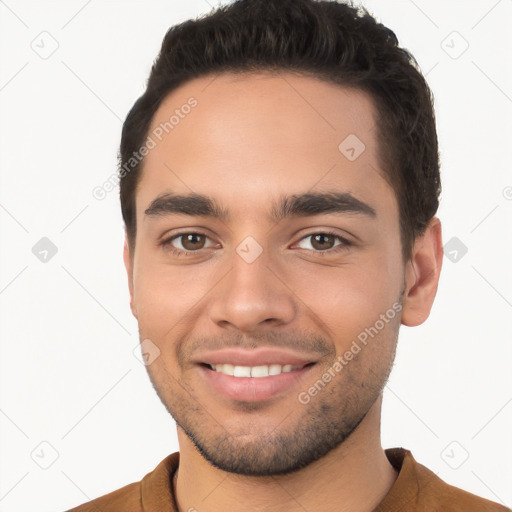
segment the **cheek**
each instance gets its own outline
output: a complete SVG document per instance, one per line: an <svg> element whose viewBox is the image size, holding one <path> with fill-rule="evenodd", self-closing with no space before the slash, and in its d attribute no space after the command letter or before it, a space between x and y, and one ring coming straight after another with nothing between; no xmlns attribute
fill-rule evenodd
<svg viewBox="0 0 512 512"><path fill-rule="evenodd" d="M396 323L397 312L403 277L400 260L394 255L387 256L381 252L368 257L365 262L339 268L332 268L325 272L316 272L315 277L311 276L311 282L316 284L309 288L309 299L304 302L311 307L329 330L329 334L336 340L338 352L345 350L362 332L361 339L365 337L364 333L378 322L379 336L386 336L392 325ZM385 315L385 325L383 328L381 315Z"/></svg>
<svg viewBox="0 0 512 512"><path fill-rule="evenodd" d="M209 282L205 272L191 271L192 267L174 267L155 261L144 261L141 257L134 272L134 300L138 314L139 329L142 335L160 340L170 337L176 337L182 323L182 330L187 322L202 306Z"/></svg>

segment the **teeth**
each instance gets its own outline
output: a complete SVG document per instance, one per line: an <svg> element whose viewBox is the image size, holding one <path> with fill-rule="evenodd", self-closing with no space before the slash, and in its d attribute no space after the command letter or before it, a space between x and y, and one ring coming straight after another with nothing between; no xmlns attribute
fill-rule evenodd
<svg viewBox="0 0 512 512"><path fill-rule="evenodd" d="M251 377L268 377L269 375L269 367L267 366L255 366L250 369L250 373Z"/></svg>
<svg viewBox="0 0 512 512"><path fill-rule="evenodd" d="M222 369L222 373L232 376L234 375L234 365L228 364L224 364L222 365L217 365L223 367Z"/></svg>
<svg viewBox="0 0 512 512"><path fill-rule="evenodd" d="M271 376L289 372L303 368L301 365L293 366L289 364L285 365L280 365L276 364L256 366L252 367L246 366L235 366L231 364L219 364L215 365L210 365L213 370L228 375L236 377L251 377L258 378Z"/></svg>
<svg viewBox="0 0 512 512"><path fill-rule="evenodd" d="M273 365L269 365L268 374L271 375L276 375L280 374L282 369L281 365L275 364L271 364Z"/></svg>
<svg viewBox="0 0 512 512"><path fill-rule="evenodd" d="M250 377L251 375L251 369L250 367L240 366L235 366L233 376L238 377Z"/></svg>

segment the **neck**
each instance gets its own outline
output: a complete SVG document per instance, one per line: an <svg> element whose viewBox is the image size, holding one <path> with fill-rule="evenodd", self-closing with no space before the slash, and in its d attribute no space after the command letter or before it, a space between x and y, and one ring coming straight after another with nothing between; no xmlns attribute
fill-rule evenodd
<svg viewBox="0 0 512 512"><path fill-rule="evenodd" d="M322 458L294 473L267 477L254 477L229 473L214 467L204 459L182 429L178 427L178 438L180 449L180 461L174 485L176 501L180 512L195 511L222 512L226 510L251 510L259 512L276 512L284 510L291 512L302 512L306 510L321 510L327 512L372 512L383 499L395 481L398 475L389 462L380 443L380 428L381 396L374 404L362 422L346 441Z"/></svg>

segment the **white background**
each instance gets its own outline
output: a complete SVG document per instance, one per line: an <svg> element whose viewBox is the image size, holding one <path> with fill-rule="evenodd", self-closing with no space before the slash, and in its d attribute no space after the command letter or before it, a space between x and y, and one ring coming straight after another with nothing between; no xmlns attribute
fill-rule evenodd
<svg viewBox="0 0 512 512"><path fill-rule="evenodd" d="M205 0L142 1L96 0L38 1L0 0L0 163L1 167L0 218L1 404L0 511L61 511L140 479L170 453L178 449L174 423L153 391L145 369L132 352L138 343L137 325L130 312L122 256L123 228L116 188L102 202L92 197L92 190L114 174L122 121L142 90L165 33L170 26L211 9ZM383 447L403 446L412 450L415 457L449 483L493 500L512 505L512 379L510 370L512 359L512 234L512 178L510 163L512 97L511 40L512 1L373 0L364 3L381 21L395 31L402 45L414 53L435 94L442 163L443 194L439 215L443 223L445 243L455 236L469 251L455 263L445 257L438 295L430 318L422 327L401 329L398 355L385 397L383 415ZM47 263L41 262L31 250L42 237L48 237L59 250ZM59 44L55 52L45 60L35 51L44 52Z"/></svg>

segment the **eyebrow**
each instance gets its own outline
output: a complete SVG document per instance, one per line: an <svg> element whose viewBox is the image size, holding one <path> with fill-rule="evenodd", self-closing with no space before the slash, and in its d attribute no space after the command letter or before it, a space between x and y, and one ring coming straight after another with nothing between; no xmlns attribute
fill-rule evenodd
<svg viewBox="0 0 512 512"><path fill-rule="evenodd" d="M349 193L337 192L332 191L324 193L308 193L283 196L273 205L267 218L270 222L279 223L283 218L294 217L302 217L334 213L363 215L372 218L376 218L376 212L371 206L356 198ZM214 199L204 195L194 193L186 195L167 193L161 195L154 199L145 211L145 216L165 216L175 214L206 217L227 221L231 218L229 211L221 207Z"/></svg>
<svg viewBox="0 0 512 512"><path fill-rule="evenodd" d="M333 192L323 193L307 193L296 195L282 197L277 205L274 205L269 216L269 220L276 223L284 218L292 216L301 217L332 213L355 214L361 214L372 218L376 217L376 211L369 205L356 198L349 193Z"/></svg>

